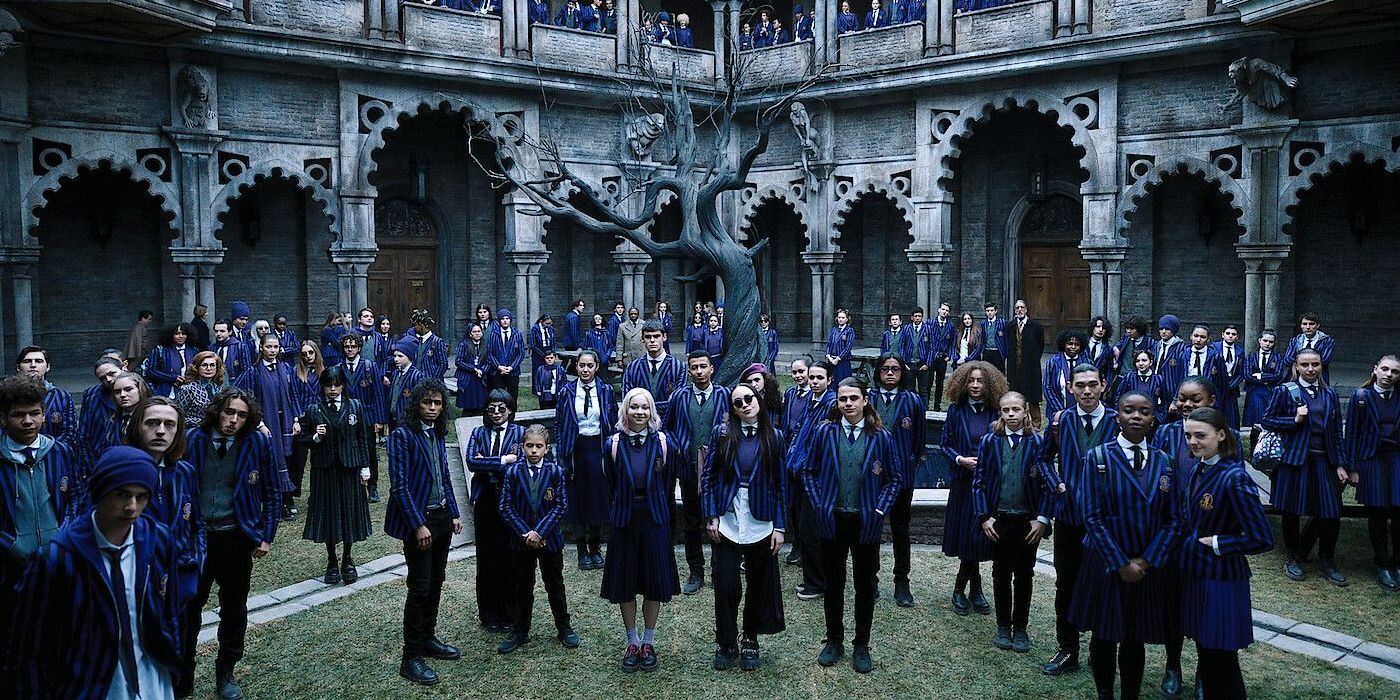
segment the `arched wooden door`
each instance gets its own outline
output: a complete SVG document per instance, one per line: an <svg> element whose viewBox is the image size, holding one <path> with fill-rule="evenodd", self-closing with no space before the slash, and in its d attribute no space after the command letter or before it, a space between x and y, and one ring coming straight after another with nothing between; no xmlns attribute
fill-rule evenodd
<svg viewBox="0 0 1400 700"><path fill-rule="evenodd" d="M434 309L438 299L437 282L437 231L432 219L422 206L406 199L392 199L376 205L376 236L379 252L368 272L368 304L380 315L388 315L396 332L406 330L412 309Z"/></svg>
<svg viewBox="0 0 1400 700"><path fill-rule="evenodd" d="M1033 316L1045 326L1048 344L1052 344L1055 334L1066 328L1087 329L1090 313L1090 282L1089 269L1079 250L1082 233L1082 209L1078 200L1068 196L1053 194L1031 204L1019 230L1020 252L1020 296L1026 300Z"/></svg>

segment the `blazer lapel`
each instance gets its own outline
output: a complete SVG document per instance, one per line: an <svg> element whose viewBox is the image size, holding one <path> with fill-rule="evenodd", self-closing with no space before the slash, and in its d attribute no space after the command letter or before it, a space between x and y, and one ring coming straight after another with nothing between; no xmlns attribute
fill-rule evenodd
<svg viewBox="0 0 1400 700"><path fill-rule="evenodd" d="M1109 459L1110 464L1115 464L1122 478L1126 480L1144 499L1150 500L1150 495L1143 487L1137 475L1133 473L1129 458L1119 445L1115 444L1109 448L1112 452L1122 459ZM1150 468L1151 456L1145 454L1144 459L1148 463L1144 465L1144 469Z"/></svg>

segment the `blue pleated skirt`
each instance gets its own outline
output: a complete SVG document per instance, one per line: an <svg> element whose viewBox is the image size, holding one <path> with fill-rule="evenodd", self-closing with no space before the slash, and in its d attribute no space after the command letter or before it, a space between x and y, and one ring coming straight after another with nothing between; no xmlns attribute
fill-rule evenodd
<svg viewBox="0 0 1400 700"><path fill-rule="evenodd" d="M1068 617L1079 630L1092 632L1095 638L1112 642L1135 641L1150 644L1165 643L1168 628L1167 571L1151 568L1145 577L1137 583L1125 583L1097 552L1086 547L1085 557L1077 578Z"/></svg>
<svg viewBox="0 0 1400 700"><path fill-rule="evenodd" d="M1203 648L1222 651L1236 651L1247 647L1254 641L1249 580L1209 580L1187 575L1183 577L1181 617L1182 629L1185 636L1194 640Z"/></svg>
<svg viewBox="0 0 1400 700"><path fill-rule="evenodd" d="M1400 506L1400 451L1385 450L1377 452L1371 459L1362 460L1353 467L1359 472L1359 480L1357 486L1357 500L1364 505L1375 507L1391 507Z"/></svg>
<svg viewBox="0 0 1400 700"><path fill-rule="evenodd" d="M602 438L578 436L572 456L572 480L569 487L569 521L576 524L592 527L606 526L609 518L610 502L609 486L602 469Z"/></svg>
<svg viewBox="0 0 1400 700"><path fill-rule="evenodd" d="M975 517L971 484L971 479L954 479L950 485L945 514L944 532L942 548L944 554L964 561L979 562L990 560L990 544L975 522Z"/></svg>
<svg viewBox="0 0 1400 700"><path fill-rule="evenodd" d="M638 594L648 600L667 602L680 591L677 567L670 528L657 525L646 502L638 501L633 504L631 522L627 527L610 529L600 596L612 603L633 602Z"/></svg>
<svg viewBox="0 0 1400 700"><path fill-rule="evenodd" d="M1340 518L1342 486L1336 477L1335 468L1330 465L1324 455L1309 453L1304 465L1281 465L1273 476L1272 502L1281 511L1302 516L1314 516L1324 518Z"/></svg>

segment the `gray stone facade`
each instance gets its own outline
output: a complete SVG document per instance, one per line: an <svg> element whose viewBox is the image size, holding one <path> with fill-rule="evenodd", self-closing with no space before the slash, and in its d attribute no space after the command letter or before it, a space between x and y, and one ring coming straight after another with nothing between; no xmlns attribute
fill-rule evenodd
<svg viewBox="0 0 1400 700"><path fill-rule="evenodd" d="M1325 33L1280 32L1262 0L1035 0L954 17L951 2L929 2L929 21L836 38L834 10L817 6L818 41L744 53L746 86L783 85L826 70L804 99L820 138L807 175L796 133L783 119L743 191L729 200L724 220L745 243L770 242L758 265L764 303L785 340L823 340L835 307L851 308L862 345L876 342L886 313L948 301L958 312L1027 295L1064 308L1036 311L1061 325L1082 323L1088 316L1175 313L1188 322L1241 323L1250 342L1267 325L1289 335L1297 313L1313 309L1339 341L1342 361L1369 362L1400 338L1394 306L1400 212L1400 23L1375 21ZM525 25L524 0L506 0L501 18L383 0L270 0L146 3L166 10L164 31L136 38L93 22L78 36L57 31L50 2L0 3L0 30L19 39L0 55L0 361L31 341L52 347L60 364L86 364L102 346L119 345L140 307L168 323L187 318L195 302L210 304L217 318L236 297L250 302L258 316L286 313L294 326L315 330L328 312L408 297L433 309L451 339L477 303L510 307L520 317L563 313L575 297L605 312L617 298L646 309L663 299L682 312L696 299L723 298L723 289L677 281L689 264L651 260L629 243L599 239L528 214L528 200L500 188L477 163L495 163L490 136L508 128L560 143L562 156L610 203L632 208L631 182L652 165L624 160L622 103L647 60L706 100L725 71L714 51L638 47L636 39ZM1299 79L1276 110L1245 99L1227 107L1230 63L1244 56L1266 59ZM685 11L737 27L738 4L719 2ZM653 232L663 238L678 230L661 204ZM618 6L629 22L649 8L630 0ZM1046 264L1059 275L1061 289L1044 289Z"/></svg>

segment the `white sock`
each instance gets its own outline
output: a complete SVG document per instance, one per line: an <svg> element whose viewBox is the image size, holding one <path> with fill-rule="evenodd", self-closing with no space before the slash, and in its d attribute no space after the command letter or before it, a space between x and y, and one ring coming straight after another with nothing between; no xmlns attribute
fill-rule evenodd
<svg viewBox="0 0 1400 700"><path fill-rule="evenodd" d="M654 645L656 629L652 628L644 629L642 640L642 644L650 644Z"/></svg>
<svg viewBox="0 0 1400 700"><path fill-rule="evenodd" d="M626 629L627 641L629 645L640 645L640 641L636 627Z"/></svg>

